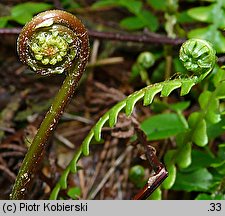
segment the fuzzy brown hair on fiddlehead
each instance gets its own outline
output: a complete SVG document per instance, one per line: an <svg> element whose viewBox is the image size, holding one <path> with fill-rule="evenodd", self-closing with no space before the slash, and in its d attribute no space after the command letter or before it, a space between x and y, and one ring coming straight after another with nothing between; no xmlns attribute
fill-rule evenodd
<svg viewBox="0 0 225 216"><path fill-rule="evenodd" d="M32 21L26 24L21 33L18 39L18 51L20 59L23 63L28 65L30 67L35 71L43 75L48 75L54 73L62 73L70 69L76 63L78 56L85 58L85 52L88 53L87 43L85 47L83 39L88 36L78 24L80 21L73 15L63 11L53 10L49 11L41 13L32 19Z"/></svg>

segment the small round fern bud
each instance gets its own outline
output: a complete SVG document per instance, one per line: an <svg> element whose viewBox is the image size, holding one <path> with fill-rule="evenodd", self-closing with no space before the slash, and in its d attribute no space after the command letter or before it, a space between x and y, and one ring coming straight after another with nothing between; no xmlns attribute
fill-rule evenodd
<svg viewBox="0 0 225 216"><path fill-rule="evenodd" d="M32 69L36 72L42 75L48 75L56 73L62 73L71 69L75 66L77 62L87 61L88 51L88 41L87 32L85 28L81 22L73 15L64 11L56 10L52 10L41 13L36 16L29 22L25 25L20 34L17 42L18 46L18 51L20 59L23 63L28 65Z"/></svg>
<svg viewBox="0 0 225 216"><path fill-rule="evenodd" d="M183 64L185 68L189 71L193 72L196 76L204 75L204 77L212 70L215 64L216 58L216 52L211 43L207 41L200 39L190 39L183 43L183 44L180 49L180 53L179 57Z"/></svg>
<svg viewBox="0 0 225 216"><path fill-rule="evenodd" d="M155 58L153 54L150 52L149 52L145 51L147 52L143 52L138 56L137 60L138 64L139 64L145 68L147 69L151 67L155 62Z"/></svg>
<svg viewBox="0 0 225 216"><path fill-rule="evenodd" d="M129 171L129 178L133 183L141 185L139 184L142 183L145 175L145 170L143 166L139 165L136 165L132 167L131 168Z"/></svg>

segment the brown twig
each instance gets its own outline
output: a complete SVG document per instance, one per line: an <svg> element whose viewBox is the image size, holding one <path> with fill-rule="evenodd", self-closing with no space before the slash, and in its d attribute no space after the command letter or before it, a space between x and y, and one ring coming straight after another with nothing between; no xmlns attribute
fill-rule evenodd
<svg viewBox="0 0 225 216"><path fill-rule="evenodd" d="M0 35L17 35L21 32L22 28L0 28Z"/></svg>
<svg viewBox="0 0 225 216"><path fill-rule="evenodd" d="M16 175L7 168L6 166L0 165L0 170L4 172L8 177L8 179L12 182L14 182L16 178Z"/></svg>
<svg viewBox="0 0 225 216"><path fill-rule="evenodd" d="M162 169L157 173L153 176L150 177L147 183L143 188L143 189L136 194L133 198L133 200L144 200L148 198L154 191L165 179L168 175L168 174L164 167L162 167Z"/></svg>
<svg viewBox="0 0 225 216"><path fill-rule="evenodd" d="M144 145L146 156L151 166L155 173L154 175L149 178L147 183L146 184L142 189L142 190L138 192L139 193L135 195L133 199L136 200L142 200L147 199L160 184L167 178L168 174L165 167L164 166L158 159L153 148L153 147L150 146L147 141L146 136L142 130L140 129L138 124L137 123L133 123L135 124L135 128L137 135L138 139L140 142L140 143Z"/></svg>
<svg viewBox="0 0 225 216"><path fill-rule="evenodd" d="M150 34L150 35L145 33L139 34L134 34L111 32L103 32L92 30L88 30L88 32L89 36L98 39L116 40L119 41L126 41L144 43L164 44L177 45L181 44L186 40L181 38L172 39L166 36L165 36L158 34L153 34L155 35ZM21 28L1 28L0 31L0 35L19 34L21 30Z"/></svg>
<svg viewBox="0 0 225 216"><path fill-rule="evenodd" d="M138 42L145 43L164 44L177 45L181 44L186 40L184 39L179 38L175 39L172 39L162 35L158 34L154 34L154 36L151 35L151 36L144 33L140 34L134 34L111 32L101 32L92 30L88 30L89 35L92 37L100 39L114 40L121 41Z"/></svg>
<svg viewBox="0 0 225 216"><path fill-rule="evenodd" d="M9 149L23 153L26 153L27 152L27 148L25 148L25 147L14 144L10 144L8 143L6 144L2 144L0 145L0 149Z"/></svg>
<svg viewBox="0 0 225 216"><path fill-rule="evenodd" d="M123 162L127 155L133 148L132 146L128 146L124 152L117 158L114 164L108 171L97 187L91 194L89 198L92 199L96 196L96 194L100 191L103 186L107 181L115 170L117 166Z"/></svg>
<svg viewBox="0 0 225 216"><path fill-rule="evenodd" d="M1 151L0 156L4 158L7 157L24 157L24 154L26 153L21 152L17 152L11 151L13 152L2 152Z"/></svg>
<svg viewBox="0 0 225 216"><path fill-rule="evenodd" d="M110 146L110 142L108 141L107 140L104 144L102 151L100 155L100 157L97 164L95 168L95 172L91 179L89 179L89 182L87 186L88 187L88 191L91 191L92 188L96 180L96 179L100 172L105 160ZM85 198L86 200L87 196L87 194L85 194L86 195L85 197L84 194L83 195L84 200Z"/></svg>
<svg viewBox="0 0 225 216"><path fill-rule="evenodd" d="M61 0L53 0L54 5L56 9L63 10L63 7L60 1Z"/></svg>
<svg viewBox="0 0 225 216"><path fill-rule="evenodd" d="M91 30L87 30L90 37L97 39L102 39L119 41L136 42L140 43L157 44L179 45L186 41L186 39L182 38L177 38L173 39L166 36L154 33L148 33L148 35L145 31L143 34L131 34L125 33L107 32L103 32ZM0 36L3 35L16 35L20 33L21 29L22 28L0 28ZM218 57L218 63L222 63L225 62L225 56L220 56L222 57Z"/></svg>

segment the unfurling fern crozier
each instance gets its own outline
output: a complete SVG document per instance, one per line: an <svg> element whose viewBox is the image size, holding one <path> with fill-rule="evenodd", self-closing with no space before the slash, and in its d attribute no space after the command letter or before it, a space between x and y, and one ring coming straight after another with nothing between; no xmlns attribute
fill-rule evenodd
<svg viewBox="0 0 225 216"><path fill-rule="evenodd" d="M180 77L176 79L172 79L150 85L140 90L133 93L123 100L118 103L103 115L91 130L83 141L82 145L76 153L70 163L64 171L59 181L52 192L50 198L52 199L56 199L61 188L62 189L67 189L67 179L70 172L74 174L77 170L77 162L82 153L85 155L89 155L89 146L91 141L93 137L98 141L100 141L102 128L108 120L108 122L110 127L114 127L117 121L117 117L119 113L124 110L127 116L130 116L132 113L135 105L138 101L143 100L143 105L146 106L152 103L155 97L159 92L161 97L166 97L170 95L173 90L180 88L180 95L182 96L188 94L192 87L196 84L203 80L212 70L215 64L216 57L215 55L216 53L212 46L209 42L203 40L197 39L190 39L183 44L180 50L180 58L187 70L191 72L191 76L187 76L184 78Z"/></svg>
<svg viewBox="0 0 225 216"><path fill-rule="evenodd" d="M39 14L24 26L19 36L17 44L19 56L21 61L39 74L46 75L56 74L66 72L66 77L62 85L43 121L24 159L12 191L10 199L23 199L28 189L28 184L33 177L37 169L37 164L41 162L41 157L49 139L56 126L61 115L72 97L85 68L89 54L89 43L87 31L81 21L71 14L60 10L51 10Z"/></svg>

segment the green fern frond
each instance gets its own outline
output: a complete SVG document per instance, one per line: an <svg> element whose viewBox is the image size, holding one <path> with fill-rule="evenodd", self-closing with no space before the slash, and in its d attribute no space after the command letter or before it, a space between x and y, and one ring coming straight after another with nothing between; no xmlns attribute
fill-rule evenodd
<svg viewBox="0 0 225 216"><path fill-rule="evenodd" d="M163 82L150 85L140 90L133 93L115 105L102 116L88 134L77 151L70 163L64 171L59 181L53 190L51 194L50 199L57 199L58 194L61 188L66 190L67 186L67 178L70 172L74 174L77 170L77 161L81 155L89 155L89 149L90 143L94 136L96 141L101 141L101 134L102 128L108 121L109 127L114 127L117 121L118 114L123 110L127 116L131 115L134 109L135 105L138 101L143 100L143 105L146 106L150 105L153 101L156 94L160 93L160 97L167 97L176 89L180 88L180 96L183 96L189 93L192 87L204 79L211 70L212 70L215 63L215 52L211 46L211 44L205 41L197 39L191 39L184 43L181 48L180 55L180 59L184 62L184 66L188 66L188 69L192 69L194 73L190 78L184 78L180 77L176 79L172 80L168 80ZM201 67L202 73L199 72ZM198 58L202 58L201 62ZM197 68L197 73L195 70Z"/></svg>

